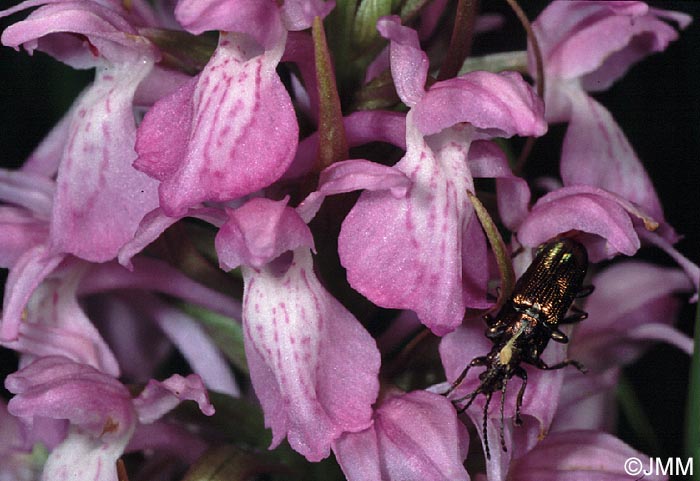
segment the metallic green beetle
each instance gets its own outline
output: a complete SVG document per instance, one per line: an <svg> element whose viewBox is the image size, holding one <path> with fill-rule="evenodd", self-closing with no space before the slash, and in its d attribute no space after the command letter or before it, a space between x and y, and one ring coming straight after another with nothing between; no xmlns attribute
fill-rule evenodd
<svg viewBox="0 0 700 481"><path fill-rule="evenodd" d="M562 343L568 343L568 337L559 330L559 325L577 322L586 318L588 314L571 305L575 299L592 293L593 286L583 286L588 264L587 252L583 245L571 238L559 238L541 245L533 262L516 283L511 296L496 317L486 316L487 328L486 335L494 344L488 355L474 358L452 384L445 395L449 396L464 380L470 368L477 366L486 366L486 370L479 375L480 385L468 395L451 401L457 406L466 401L457 411L464 412L479 394L485 395L486 401L483 413L483 427L486 456L490 459L487 429L487 415L492 393L502 391L500 437L502 449L506 451L504 436L503 417L506 388L509 380L515 375L523 381L517 397L515 419L515 425L522 425L520 413L528 375L520 363L524 362L544 370L560 369L571 364L584 373L584 367L577 361L568 359L562 362L549 366L540 357L550 339ZM571 308L572 314L566 317Z"/></svg>

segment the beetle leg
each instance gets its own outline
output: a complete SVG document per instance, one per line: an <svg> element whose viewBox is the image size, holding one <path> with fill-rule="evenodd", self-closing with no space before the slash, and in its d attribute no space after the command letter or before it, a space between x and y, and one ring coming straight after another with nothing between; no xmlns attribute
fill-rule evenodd
<svg viewBox="0 0 700 481"><path fill-rule="evenodd" d="M487 357L484 356L475 358L469 363L458 377L450 386L446 392L442 394L447 397L455 391L464 380L470 368L475 366L482 365L487 361Z"/></svg>
<svg viewBox="0 0 700 481"><path fill-rule="evenodd" d="M517 396L515 417L514 421L515 425L520 426L523 422L520 415L522 406L524 393L527 385L527 372L522 367L518 366L515 370L514 374L522 379L522 384Z"/></svg>
<svg viewBox="0 0 700 481"><path fill-rule="evenodd" d="M551 330L550 337L553 341L561 343L568 343L569 340L567 336L561 331L557 328L555 328Z"/></svg>
<svg viewBox="0 0 700 481"><path fill-rule="evenodd" d="M576 293L576 298L581 298L589 296L594 290L596 288L592 285L588 285L586 286L582 286L580 290Z"/></svg>
<svg viewBox="0 0 700 481"><path fill-rule="evenodd" d="M461 398L452 401L453 405L459 404L461 402L467 399L469 399L467 403L456 411L458 415L464 412L470 407L477 395L483 392L481 386L470 394Z"/></svg>
<svg viewBox="0 0 700 481"><path fill-rule="evenodd" d="M588 313L584 311L578 307L572 304L571 309L573 314L561 320L558 324L570 324L580 322L588 317Z"/></svg>
<svg viewBox="0 0 700 481"><path fill-rule="evenodd" d="M487 395L483 413L483 425L484 441L486 452L487 459L491 460L490 459L490 452L488 440L487 420L488 414L488 410L491 399L493 393L489 392Z"/></svg>
<svg viewBox="0 0 700 481"><path fill-rule="evenodd" d="M504 436L504 410L506 395L506 388L509 378L504 378L501 390L502 398L501 396L500 415L500 440L501 446L504 452L507 452L507 449Z"/></svg>
<svg viewBox="0 0 700 481"><path fill-rule="evenodd" d="M555 370L563 368L567 366L572 365L576 368L583 373L587 373L587 369L579 362L575 360L567 359L559 363L555 364L551 366L547 365L542 359L538 358L533 360L532 364L538 368L544 370Z"/></svg>

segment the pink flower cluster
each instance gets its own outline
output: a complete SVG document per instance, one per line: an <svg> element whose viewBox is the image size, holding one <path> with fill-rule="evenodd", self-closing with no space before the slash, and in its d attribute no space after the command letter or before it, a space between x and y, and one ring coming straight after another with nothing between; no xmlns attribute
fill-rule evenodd
<svg viewBox="0 0 700 481"><path fill-rule="evenodd" d="M346 478L353 481L469 480L470 450L469 417L483 440L481 398L461 418L439 385L411 380L411 349L400 349L409 334L424 325L421 337L440 340L437 356L449 382L472 360L491 349L479 316L493 306L496 256L470 195L492 199L492 219L507 235L519 274L539 244L566 233L586 245L596 290L584 303L590 317L575 328L570 345L551 346L542 357L556 363L568 356L584 362L590 373L531 370L522 408L524 426L514 428L515 393L508 391L505 406L507 451L495 449L478 479L611 479L624 476L624 459L643 455L613 436L608 409L621 368L638 358L651 341L665 341L691 353L692 341L673 327L681 294L698 292L700 270L672 247L680 237L668 223L649 176L611 113L591 95L608 88L639 60L666 47L691 20L684 14L651 8L641 2L553 1L531 25L539 46L521 54L521 68L544 87L543 99L519 72L478 70L436 79L441 59L428 48L448 1L423 1L416 12L390 10L395 1L361 2L310 0L132 0L27 0L0 15L35 9L2 32L4 46L42 51L76 69L95 69L95 79L18 171L0 170L0 266L9 270L0 325L0 345L19 353L19 370L4 380L13 397L0 407L0 479L117 481L117 461L128 453L143 452L128 473L148 472L161 454L189 465L227 439L222 426L195 415L185 420L172 411L181 401L193 400L207 417L215 412L208 393L257 401L272 433L271 449L284 442L312 463L334 455ZM557 180L547 180L548 193L533 200L530 187L540 181L515 174L498 138L542 136L553 123L567 123ZM673 257L681 268L663 268L632 259L597 268L599 261L634 255L643 244L658 246ZM242 338L246 368L232 361L235 341L218 337L192 310L213 313ZM321 20L338 29L344 14L354 22L353 35L325 37ZM167 370L174 346L191 371L186 377ZM494 408L488 417L489 438L497 440L501 414ZM478 17L473 30L500 29L498 18ZM474 371L457 392L471 393L480 382ZM209 30L219 35L204 59L198 46L207 45ZM334 73L323 61L330 57L349 60ZM192 60L196 73L172 61L178 55ZM493 179L493 195L480 189L481 179ZM178 470L162 469L158 479L175 479ZM360 93L383 107L359 106ZM47 451L44 460L31 453L39 445Z"/></svg>

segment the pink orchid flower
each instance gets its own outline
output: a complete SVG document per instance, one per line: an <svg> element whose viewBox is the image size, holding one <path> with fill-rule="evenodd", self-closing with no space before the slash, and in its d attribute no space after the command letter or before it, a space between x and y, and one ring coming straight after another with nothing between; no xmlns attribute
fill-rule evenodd
<svg viewBox="0 0 700 481"><path fill-rule="evenodd" d="M542 105L522 79L514 74L494 74L478 72L436 83L426 91L428 64L427 55L420 49L416 32L391 17L378 22L380 33L391 41L391 68L399 96L411 109L406 117L406 155L393 167L409 178L412 184L404 197L397 198L387 191L364 192L344 221L339 239L339 253L351 286L379 306L414 310L425 325L438 335L443 335L460 325L466 307L486 307L486 242L467 195L468 191L474 191L473 176L468 163L470 143L474 140L493 136L542 135L546 129L542 116ZM501 101L493 103L495 91Z"/></svg>
<svg viewBox="0 0 700 481"><path fill-rule="evenodd" d="M69 425L66 436L50 454L43 469L41 480L66 479L89 481L117 480L116 462L126 449L130 440L139 426L153 423L184 400L195 400L204 414L211 415L215 413L200 379L195 374L184 378L176 374L163 382L151 381L140 395L133 399L126 387L112 377L86 365L76 363L65 358L53 356L41 358L8 377L6 381L7 388L16 395L8 405L8 411L31 426L35 419L46 418L68 421ZM199 443L196 449L201 452L207 447Z"/></svg>

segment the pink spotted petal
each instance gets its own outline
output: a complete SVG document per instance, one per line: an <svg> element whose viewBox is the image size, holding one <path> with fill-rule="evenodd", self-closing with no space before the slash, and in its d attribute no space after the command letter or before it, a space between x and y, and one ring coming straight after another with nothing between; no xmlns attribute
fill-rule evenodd
<svg viewBox="0 0 700 481"><path fill-rule="evenodd" d="M580 240L586 247L591 261L596 262L613 256L619 253L630 256L640 248L640 240L634 228L627 205L613 195L601 190L584 186L573 186L563 188L548 194L539 199L518 231L518 239L524 246L535 247L548 240L571 230L577 230L590 235L581 235Z"/></svg>
<svg viewBox="0 0 700 481"><path fill-rule="evenodd" d="M516 231L529 212L530 191L526 180L514 175L511 170L504 152L493 142L480 140L472 143L469 153L469 168L475 178L496 178L497 199L499 212L502 222L511 230Z"/></svg>
<svg viewBox="0 0 700 481"><path fill-rule="evenodd" d="M378 391L377 377L380 360L375 342L354 317L324 289L315 275L310 251L304 247L296 250L288 268L279 272L284 266L274 264L257 271L244 266L244 328L246 352L254 388L263 408L266 426L271 427L273 434L272 447L277 446L286 435L291 446L311 461L317 461L329 455L331 443L343 433L366 429L371 424L372 406Z"/></svg>
<svg viewBox="0 0 700 481"><path fill-rule="evenodd" d="M429 65L428 57L420 48L418 36L415 30L402 26L399 16L388 16L380 19L377 23L377 29L383 37L390 40L390 59L392 74L398 95L407 106L413 107L425 96L425 86Z"/></svg>
<svg viewBox="0 0 700 481"><path fill-rule="evenodd" d="M559 481L566 480L589 481L613 481L627 479L631 476L625 472L626 461L631 458L637 458L642 464L643 469L648 470L651 462L647 456L635 450L610 434L596 431L561 431L548 436L525 456L517 460L510 468L510 477L515 477L520 481ZM666 476L652 474L644 475L644 479L655 481L666 480Z"/></svg>
<svg viewBox="0 0 700 481"><path fill-rule="evenodd" d="M277 202L264 198L254 198L236 210L227 210L228 220L220 229L214 241L221 267L227 271L242 265L260 268L285 252L302 247L313 248L314 242L310 230L295 210L287 206L287 199Z"/></svg>
<svg viewBox="0 0 700 481"><path fill-rule="evenodd" d="M181 401L192 400L196 402L203 413L208 416L213 415L215 411L209 400L206 389L200 377L194 373L185 377L175 374L163 381L151 380L140 395L132 401L138 414L139 423L148 424L154 422L179 405Z"/></svg>
<svg viewBox="0 0 700 481"><path fill-rule="evenodd" d="M461 323L465 308L465 296L462 279L463 234L474 212L467 197L467 191L473 191L473 182L467 167L466 159L472 132L469 128L447 130L428 144L412 124L410 112L407 121L407 137L408 149L403 159L396 164L395 168L409 177L412 185L405 197L398 199L386 191L364 192L343 222L339 239L339 255L352 287L376 304L383 307L414 310L424 324L439 335L449 332Z"/></svg>
<svg viewBox="0 0 700 481"><path fill-rule="evenodd" d="M394 196L398 198L404 197L411 183L409 178L397 169L363 159L353 159L345 161L337 162L325 169L320 176L318 190L309 195L297 208L297 212L307 224L316 214L326 196L358 190L376 191L387 190Z"/></svg>
<svg viewBox="0 0 700 481"><path fill-rule="evenodd" d="M344 473L349 481L395 481L419 479L423 481L468 481L469 477L463 465L468 449L468 434L465 427L458 419L450 402L441 396L424 391L415 391L405 394L394 394L383 400L375 412L373 426L359 433L345 433L334 443L334 451Z"/></svg>
<svg viewBox="0 0 700 481"><path fill-rule="evenodd" d="M530 136L541 136L547 131L547 125L544 119L544 104L518 73L506 72L497 74L483 71L475 71L462 76L435 83L428 91L423 99L415 108L415 122L421 132L425 135L433 134L445 128L461 122L468 122L475 126L485 137L509 137L513 135Z"/></svg>
<svg viewBox="0 0 700 481"><path fill-rule="evenodd" d="M93 262L102 262L114 258L122 246L132 238L143 216L157 206L156 182L131 167L135 155L132 149L136 132L132 108L134 89L153 67L149 61L143 60L99 71L95 83L81 98L71 128L72 136L64 151L57 179L57 187L51 226L51 246L55 251L66 252Z"/></svg>
<svg viewBox="0 0 700 481"><path fill-rule="evenodd" d="M2 320L0 327L0 340L9 341L17 339L23 311L30 297L39 284L61 263L65 256L51 254L45 246L40 244L27 250L16 261L8 276L4 294Z"/></svg>
<svg viewBox="0 0 700 481"><path fill-rule="evenodd" d="M562 149L561 174L564 185L584 184L598 187L617 194L641 207L645 212L659 221L663 220L663 213L660 203L650 179L627 139L608 111L593 99L582 93L573 98L572 115Z"/></svg>
<svg viewBox="0 0 700 481"><path fill-rule="evenodd" d="M175 11L175 15L178 21L188 31L197 35L209 30L219 30L225 32L235 32L247 34L254 38L259 45L267 49L278 42L283 33L283 27L278 6L274 0L179 0Z"/></svg>
<svg viewBox="0 0 700 481"><path fill-rule="evenodd" d="M176 99L166 98L153 105L140 128L137 151L145 160L136 162L136 167L161 180L159 191L161 206L166 214L172 216L183 215L187 208L204 201L229 201L254 192L273 183L284 173L292 160L297 146L298 128L290 98L275 71L284 45L284 38L271 50L262 52L241 35L221 34L218 48L199 77L189 99L190 84L186 84L176 95ZM176 131L167 135L162 134L162 122L170 113L188 110L192 110L192 122L170 121ZM187 140L185 146L181 141L172 149L167 140L177 135Z"/></svg>

